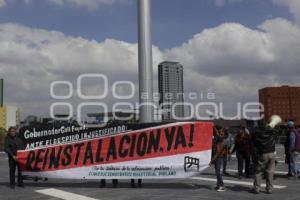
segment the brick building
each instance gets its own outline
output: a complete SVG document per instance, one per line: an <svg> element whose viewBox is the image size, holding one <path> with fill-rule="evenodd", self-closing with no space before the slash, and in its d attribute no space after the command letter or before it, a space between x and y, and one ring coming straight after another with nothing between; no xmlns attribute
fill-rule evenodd
<svg viewBox="0 0 300 200"><path fill-rule="evenodd" d="M294 120L297 124L300 124L300 87L280 86L282 87L267 87L259 90L259 100L264 106L264 111L265 121L268 121L272 115L276 114L280 116L281 116L282 120L285 122L290 119Z"/></svg>

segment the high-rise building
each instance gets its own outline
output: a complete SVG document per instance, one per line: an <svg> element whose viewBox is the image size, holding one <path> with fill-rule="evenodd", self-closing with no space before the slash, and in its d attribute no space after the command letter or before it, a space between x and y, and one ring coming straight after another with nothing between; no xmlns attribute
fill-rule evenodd
<svg viewBox="0 0 300 200"><path fill-rule="evenodd" d="M159 103L164 111L162 115L162 120L173 120L176 118L180 118L184 117L184 105L182 105L184 101L183 75L183 67L180 63L176 62L165 61L159 64L158 69L159 91L160 95L160 99ZM172 113L172 106L175 109Z"/></svg>
<svg viewBox="0 0 300 200"><path fill-rule="evenodd" d="M8 130L9 127L14 126L20 125L20 109L16 107L12 106L4 106L4 101L3 103L4 97L4 79L0 79L0 128L2 128Z"/></svg>
<svg viewBox="0 0 300 200"><path fill-rule="evenodd" d="M0 128L2 128L8 130L8 128L12 126L16 126L20 125L20 109L16 107L12 106L3 106L5 107L0 107Z"/></svg>
<svg viewBox="0 0 300 200"><path fill-rule="evenodd" d="M293 120L298 124L300 124L300 87L280 86L282 87L270 87L264 88L259 90L259 100L262 105L263 103L264 109L264 118L266 122L269 120L272 115L276 114L280 116L281 116L282 120L285 121L289 120Z"/></svg>

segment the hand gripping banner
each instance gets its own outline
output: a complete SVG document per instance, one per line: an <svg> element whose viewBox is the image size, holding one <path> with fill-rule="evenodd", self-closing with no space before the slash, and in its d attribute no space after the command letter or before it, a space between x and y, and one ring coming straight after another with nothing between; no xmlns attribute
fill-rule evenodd
<svg viewBox="0 0 300 200"><path fill-rule="evenodd" d="M18 159L23 175L45 178L82 179L156 179L185 178L197 175L200 172L207 168L211 158L211 153L213 124L205 122L177 122L139 129L110 136L96 138L89 140L79 141L52 146L43 147L21 151L18 152Z"/></svg>

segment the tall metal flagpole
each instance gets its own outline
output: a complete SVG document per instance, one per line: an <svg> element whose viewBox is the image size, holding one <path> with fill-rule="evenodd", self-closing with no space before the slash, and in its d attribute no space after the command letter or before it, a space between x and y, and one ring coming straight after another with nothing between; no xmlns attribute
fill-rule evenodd
<svg viewBox="0 0 300 200"><path fill-rule="evenodd" d="M153 79L152 56L152 52L151 29L151 0L138 0L138 40L139 46L138 44L139 62L139 85L140 107L140 123L149 123L153 122L153 111L154 109L152 105L153 103Z"/></svg>

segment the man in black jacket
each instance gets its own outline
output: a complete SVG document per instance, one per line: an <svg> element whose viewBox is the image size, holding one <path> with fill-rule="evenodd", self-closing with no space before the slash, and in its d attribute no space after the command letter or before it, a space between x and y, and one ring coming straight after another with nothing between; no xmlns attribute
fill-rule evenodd
<svg viewBox="0 0 300 200"><path fill-rule="evenodd" d="M254 187L252 192L258 194L260 190L261 181L263 174L266 174L266 189L268 194L271 194L273 191L273 185L275 165L275 147L277 136L277 132L274 128L281 122L281 118L276 115L271 117L271 123L267 125L267 127L256 130L252 136L253 148L253 160L255 163L255 174Z"/></svg>
<svg viewBox="0 0 300 200"><path fill-rule="evenodd" d="M19 187L23 187L23 181L21 171L18 165L17 160L17 151L23 148L23 146L22 142L17 136L17 131L15 127L10 127L7 135L5 138L4 151L7 153L8 157L9 167L10 171L9 176L10 174L10 186L13 190L15 186L15 173L17 167L18 169L18 185Z"/></svg>

